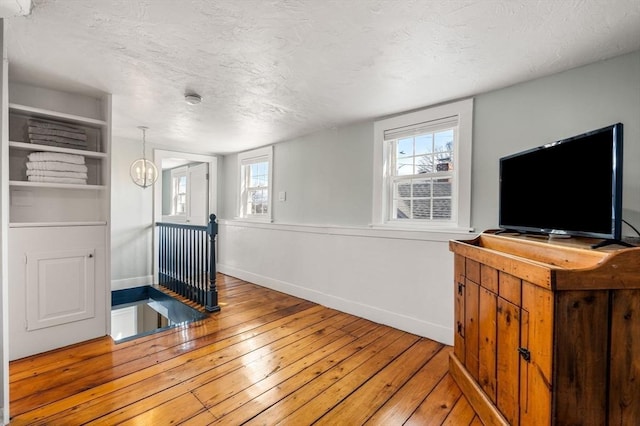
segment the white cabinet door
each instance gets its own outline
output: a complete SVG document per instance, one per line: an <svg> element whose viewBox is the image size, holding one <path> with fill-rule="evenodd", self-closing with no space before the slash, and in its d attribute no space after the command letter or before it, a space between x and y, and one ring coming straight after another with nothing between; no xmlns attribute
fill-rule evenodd
<svg viewBox="0 0 640 426"><path fill-rule="evenodd" d="M14 227L9 229L9 292L10 328L9 354L11 360L20 358L106 335L110 299L106 282L106 226L36 226L32 227Z"/></svg>
<svg viewBox="0 0 640 426"><path fill-rule="evenodd" d="M77 249L75 250L63 250L43 253L39 252L26 253L26 303L27 331L35 330L82 320L94 317L95 313L95 280L94 261L95 249Z"/></svg>

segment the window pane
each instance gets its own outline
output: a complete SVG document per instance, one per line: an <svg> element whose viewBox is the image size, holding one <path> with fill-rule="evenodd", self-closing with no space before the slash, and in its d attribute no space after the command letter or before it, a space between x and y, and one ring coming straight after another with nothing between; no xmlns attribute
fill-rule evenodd
<svg viewBox="0 0 640 426"><path fill-rule="evenodd" d="M247 208L248 212L253 215L258 214L266 214L268 211L268 189L253 189L248 191L248 195Z"/></svg>
<svg viewBox="0 0 640 426"><path fill-rule="evenodd" d="M451 160L450 162L450 158L446 157L448 158L443 158L437 159L436 167L435 171L438 172L442 172L451 171L453 170L453 166Z"/></svg>
<svg viewBox="0 0 640 426"><path fill-rule="evenodd" d="M263 162L249 165L249 186L254 188L259 187L268 187L268 163Z"/></svg>
<svg viewBox="0 0 640 426"><path fill-rule="evenodd" d="M434 180L433 185L433 197L451 197L452 193L452 181L451 177L446 179L438 179Z"/></svg>
<svg viewBox="0 0 640 426"><path fill-rule="evenodd" d="M426 154L432 152L433 146L433 134L426 134L424 135L420 135L415 138L415 155L421 155Z"/></svg>
<svg viewBox="0 0 640 426"><path fill-rule="evenodd" d="M394 204L393 210L394 208L395 219L411 219L411 201L407 200L395 199Z"/></svg>
<svg viewBox="0 0 640 426"><path fill-rule="evenodd" d="M394 198L407 198L411 197L411 183L409 182L397 182L394 186Z"/></svg>
<svg viewBox="0 0 640 426"><path fill-rule="evenodd" d="M181 176L177 178L177 193L185 194L186 192L186 188L187 180L186 176Z"/></svg>
<svg viewBox="0 0 640 426"><path fill-rule="evenodd" d="M435 133L435 143L434 152L448 152L452 151L453 143L453 138L454 136L453 129L449 129L447 130Z"/></svg>
<svg viewBox="0 0 640 426"><path fill-rule="evenodd" d="M397 154L396 154L398 158L409 156L413 156L413 138L405 138L397 141Z"/></svg>
<svg viewBox="0 0 640 426"><path fill-rule="evenodd" d="M451 199L433 199L433 219L451 219Z"/></svg>
<svg viewBox="0 0 640 426"><path fill-rule="evenodd" d="M418 174L431 173L434 171L433 164L433 155L424 155L426 156L416 157L416 170Z"/></svg>
<svg viewBox="0 0 640 426"><path fill-rule="evenodd" d="M413 219L431 219L431 204L429 199L413 199L413 206L412 210L413 214Z"/></svg>
<svg viewBox="0 0 640 426"><path fill-rule="evenodd" d="M413 198L420 198L431 197L431 180L413 180Z"/></svg>
<svg viewBox="0 0 640 426"><path fill-rule="evenodd" d="M176 196L176 214L182 214L186 213L186 195L182 194L180 194Z"/></svg>
<svg viewBox="0 0 640 426"><path fill-rule="evenodd" d="M406 175L410 175L414 174L413 167L413 163L414 159L413 157L409 157L409 158L402 159L398 159L397 163L396 174L396 175L401 176Z"/></svg>

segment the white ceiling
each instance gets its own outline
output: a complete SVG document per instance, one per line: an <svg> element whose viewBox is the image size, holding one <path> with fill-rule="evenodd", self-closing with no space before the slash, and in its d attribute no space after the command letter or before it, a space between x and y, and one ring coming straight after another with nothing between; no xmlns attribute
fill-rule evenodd
<svg viewBox="0 0 640 426"><path fill-rule="evenodd" d="M640 49L640 0L295 0L33 0L31 15L6 19L11 80L77 91L97 90L113 94L114 137L140 140L138 125L148 125L147 140L151 143L211 153L235 152L362 120L371 119L492 90ZM199 106L188 106L182 98L187 91L195 91L205 99Z"/></svg>

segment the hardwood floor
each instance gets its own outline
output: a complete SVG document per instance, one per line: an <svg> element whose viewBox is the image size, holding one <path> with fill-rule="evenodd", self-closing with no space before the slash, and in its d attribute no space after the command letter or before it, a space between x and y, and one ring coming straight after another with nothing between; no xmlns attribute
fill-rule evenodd
<svg viewBox="0 0 640 426"><path fill-rule="evenodd" d="M228 425L318 424L323 425L478 425L482 424L448 372L448 357L451 347L220 274L218 282L222 311L196 323L117 344L107 337L12 362L10 366L11 425L135 424L140 425L180 424L187 425L223 424Z"/></svg>

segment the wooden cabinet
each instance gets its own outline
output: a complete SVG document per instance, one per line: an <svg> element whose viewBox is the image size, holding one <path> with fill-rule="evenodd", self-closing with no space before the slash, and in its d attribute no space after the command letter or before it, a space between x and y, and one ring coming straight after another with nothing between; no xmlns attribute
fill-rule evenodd
<svg viewBox="0 0 640 426"><path fill-rule="evenodd" d="M454 254L455 329L453 353L450 362L451 373L485 424L538 425L558 424L602 425L606 424L637 425L640 421L640 248L596 250L590 248L591 240L575 239L552 242L525 237L483 233L471 241L451 241L450 248Z"/></svg>

